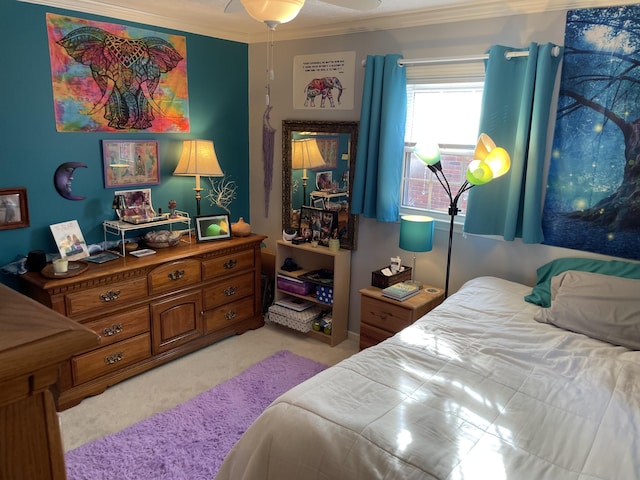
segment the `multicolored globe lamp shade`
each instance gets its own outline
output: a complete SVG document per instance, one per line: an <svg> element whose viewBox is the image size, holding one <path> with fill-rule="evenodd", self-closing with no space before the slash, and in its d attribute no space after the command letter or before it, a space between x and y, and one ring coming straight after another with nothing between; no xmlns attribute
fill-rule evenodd
<svg viewBox="0 0 640 480"><path fill-rule="evenodd" d="M430 170L444 189L450 201L448 213L450 217L449 239L445 288L445 298L448 296L454 219L459 212L458 203L461 195L476 185L483 185L506 174L510 168L510 156L504 148L497 147L494 141L486 134L482 133L479 137L474 152L474 157L467 167L465 181L454 195L442 169L440 151L438 145L432 142L424 142L415 146L413 152Z"/></svg>
<svg viewBox="0 0 640 480"><path fill-rule="evenodd" d="M482 133L479 138L474 153L474 158L470 163L466 172L466 177L469 182L474 185L482 185L502 176L508 172L510 168L510 158L505 148L497 147L494 142L488 135Z"/></svg>

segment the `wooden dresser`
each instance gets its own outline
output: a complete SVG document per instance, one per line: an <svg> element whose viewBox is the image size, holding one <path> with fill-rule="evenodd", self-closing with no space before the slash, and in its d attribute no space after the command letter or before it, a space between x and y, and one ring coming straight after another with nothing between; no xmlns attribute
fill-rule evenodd
<svg viewBox="0 0 640 480"><path fill-rule="evenodd" d="M0 283L0 479L61 480L66 478L63 450L58 420L52 395L49 389L57 381L59 366L73 355L98 345L99 337L95 333L73 321L48 309Z"/></svg>
<svg viewBox="0 0 640 480"><path fill-rule="evenodd" d="M62 410L78 404L85 397L101 393L109 386L229 336L260 327L264 324L261 309L261 265L260 244L267 237L254 235L204 243L181 243L177 246L158 250L156 254L139 258L130 255L101 264L89 263L89 268L78 276L51 280L36 272L20 276L21 289L27 295L93 330L102 337L101 346L72 357L62 368L58 384L57 407Z"/></svg>

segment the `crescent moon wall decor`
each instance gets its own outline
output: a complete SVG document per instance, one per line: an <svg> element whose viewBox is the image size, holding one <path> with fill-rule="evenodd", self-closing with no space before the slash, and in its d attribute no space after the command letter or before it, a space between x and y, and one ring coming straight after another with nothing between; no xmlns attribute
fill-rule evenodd
<svg viewBox="0 0 640 480"><path fill-rule="evenodd" d="M87 165L79 162L66 162L60 165L59 165L54 174L54 185L58 193L63 197L70 200L83 200L85 196L76 196L72 194L71 186L75 169L80 167L87 168Z"/></svg>

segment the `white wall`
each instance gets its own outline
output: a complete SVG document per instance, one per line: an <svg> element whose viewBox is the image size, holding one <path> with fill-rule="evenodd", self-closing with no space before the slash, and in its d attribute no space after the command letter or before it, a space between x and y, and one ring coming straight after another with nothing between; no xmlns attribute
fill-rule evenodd
<svg viewBox="0 0 640 480"><path fill-rule="evenodd" d="M271 83L271 125L277 129L273 178L269 214L265 218L262 155L262 117L265 107L266 65L266 44L250 45L250 71L251 226L253 231L268 235L267 247L275 251L275 241L281 237L281 195L282 191L281 144L281 122L285 119L338 120L359 120L364 69L359 67L361 61L369 54L401 53L406 58L430 58L482 54L492 45L499 44L516 47L525 47L532 41L540 43L552 42L560 45L564 44L565 13L550 13L416 28L293 41L279 42L275 33L275 78ZM466 281L477 276L492 275L531 285L535 282L535 269L552 259L565 256L597 256L588 253L540 245L528 245L518 241L512 242L454 234L450 294L454 292ZM294 55L356 50L357 57L355 105L353 111L327 110L294 110L292 96L292 69ZM399 224L378 222L361 216L359 220L357 247L352 256L349 331L359 333L360 298L357 290L370 285L372 271L387 265L391 256L400 255L404 263L413 261L410 254L398 248ZM417 255L417 279L436 286L444 286L448 237L448 225L437 228L433 251Z"/></svg>

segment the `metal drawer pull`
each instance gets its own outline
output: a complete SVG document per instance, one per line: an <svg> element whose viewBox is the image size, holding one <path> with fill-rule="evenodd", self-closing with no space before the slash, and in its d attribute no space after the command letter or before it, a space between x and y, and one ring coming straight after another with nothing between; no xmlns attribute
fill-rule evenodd
<svg viewBox="0 0 640 480"><path fill-rule="evenodd" d="M100 295L100 299L104 302L110 302L119 298L120 294L120 290L110 290L106 292L101 294Z"/></svg>
<svg viewBox="0 0 640 480"><path fill-rule="evenodd" d="M168 274L168 278L174 281L184 278L185 272L184 270L177 270Z"/></svg>
<svg viewBox="0 0 640 480"><path fill-rule="evenodd" d="M123 360L124 356L124 352L116 352L104 358L105 363L111 365Z"/></svg>
<svg viewBox="0 0 640 480"><path fill-rule="evenodd" d="M225 319L230 320L234 319L237 316L237 312L234 310L225 313Z"/></svg>
<svg viewBox="0 0 640 480"><path fill-rule="evenodd" d="M226 288L224 291L225 296L231 296L237 293L237 288L233 286Z"/></svg>
<svg viewBox="0 0 640 480"><path fill-rule="evenodd" d="M237 260L233 259L230 260L224 263L224 268L226 269L230 269L234 268L237 264Z"/></svg>
<svg viewBox="0 0 640 480"><path fill-rule="evenodd" d="M107 337L116 335L122 332L123 328L123 324L119 324L117 325L113 325L109 327L104 328L103 332L106 337L107 335Z"/></svg>

